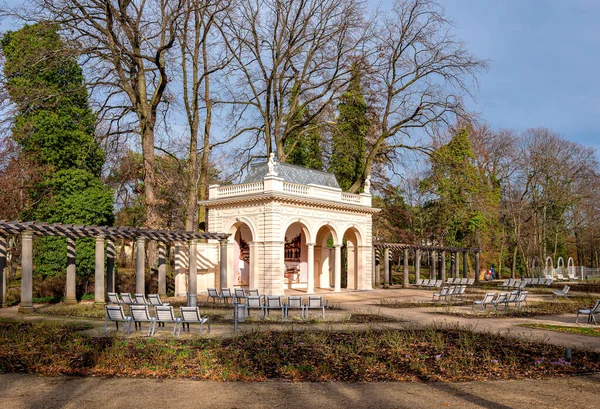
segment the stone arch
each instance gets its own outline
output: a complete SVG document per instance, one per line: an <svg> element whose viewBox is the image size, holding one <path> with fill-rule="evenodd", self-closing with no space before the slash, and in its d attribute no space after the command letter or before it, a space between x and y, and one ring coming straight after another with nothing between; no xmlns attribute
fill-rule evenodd
<svg viewBox="0 0 600 409"><path fill-rule="evenodd" d="M332 248L327 245L331 236L333 245L340 244L339 235L337 231L336 226L329 222L321 222L316 228L314 235L315 239L314 260L314 278L315 288L330 289L334 283L335 261L335 247Z"/></svg>
<svg viewBox="0 0 600 409"><path fill-rule="evenodd" d="M245 224L249 228L252 235L253 240L257 240L258 238L256 225L255 227L254 222L246 217L238 217L234 220L232 220L231 225L227 228L223 229L228 232L230 235L228 239L231 243L233 240L232 236L237 230L241 224Z"/></svg>
<svg viewBox="0 0 600 409"><path fill-rule="evenodd" d="M327 221L323 221L315 226L313 237L315 237L315 241L318 245L321 238L320 235L325 230L322 230L324 226L329 232L332 237L334 245L341 244L341 240L339 239L340 235L338 226L334 223Z"/></svg>
<svg viewBox="0 0 600 409"><path fill-rule="evenodd" d="M284 266L281 278L285 288L308 288L309 263L308 244L312 244L310 231L307 222L301 218L293 218L284 224L281 230L282 235L281 240L283 243Z"/></svg>
<svg viewBox="0 0 600 409"><path fill-rule="evenodd" d="M227 230L230 235L227 244L227 269L228 283L233 286L238 286L252 288L256 288L257 280L255 267L257 258L256 249L254 244L257 239L255 226L253 225L252 221L244 217L238 217L235 221Z"/></svg>
<svg viewBox="0 0 600 409"><path fill-rule="evenodd" d="M570 279L576 279L576 272L575 265L574 261L572 257L569 257L567 263L567 274Z"/></svg>
<svg viewBox="0 0 600 409"><path fill-rule="evenodd" d="M348 225L343 232L343 238L346 242L342 257L342 264L345 268L341 273L341 286L346 288L355 290L364 288L365 273L366 271L365 264L364 245L363 236L356 225Z"/></svg>
<svg viewBox="0 0 600 409"><path fill-rule="evenodd" d="M313 235L310 228L309 229L310 224L306 220L302 218L294 218L289 220L284 225L281 231L281 236L282 234L281 240L284 241L287 230L294 224L298 224L302 230L306 238L306 242L311 243L313 239Z"/></svg>

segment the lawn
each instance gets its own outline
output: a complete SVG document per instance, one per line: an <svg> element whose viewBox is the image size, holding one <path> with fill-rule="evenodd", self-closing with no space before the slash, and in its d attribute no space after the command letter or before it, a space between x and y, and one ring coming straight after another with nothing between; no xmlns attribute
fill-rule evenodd
<svg viewBox="0 0 600 409"><path fill-rule="evenodd" d="M344 381L357 382L380 381L457 381L534 378L569 375L600 371L600 354L575 350L570 363L563 360L564 348L488 333L477 333L469 330L431 327L420 329L349 331L248 331L228 339L191 338L187 339L124 338L119 335L108 337L92 337L82 333L86 325L69 326L45 322L33 323L0 321L0 372L23 372L49 375L117 376L202 379L224 381L263 381L273 379L319 382L324 381Z"/></svg>
<svg viewBox="0 0 600 409"><path fill-rule="evenodd" d="M600 327L583 327L563 326L544 324L521 324L520 326L529 328L538 329L549 330L561 332L571 333L581 335L585 335L589 336L600 337Z"/></svg>

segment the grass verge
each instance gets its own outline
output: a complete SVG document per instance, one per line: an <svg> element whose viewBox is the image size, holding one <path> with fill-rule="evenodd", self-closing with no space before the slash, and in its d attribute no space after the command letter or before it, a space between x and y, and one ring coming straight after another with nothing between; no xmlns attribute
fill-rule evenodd
<svg viewBox="0 0 600 409"><path fill-rule="evenodd" d="M583 327L563 326L544 324L522 324L519 326L529 328L538 329L549 330L561 332L571 333L579 335L585 335L589 336L600 337L600 327Z"/></svg>
<svg viewBox="0 0 600 409"><path fill-rule="evenodd" d="M571 362L564 362L562 348L488 333L477 333L470 330L437 328L394 330L374 330L350 332L320 331L260 331L246 332L229 339L171 339L104 337L90 337L79 332L83 328L44 322L34 323L0 321L0 372L24 372L51 375L117 376L206 379L222 381L262 381L272 379L300 381L343 381L356 382L379 381L456 381L535 378L578 374L600 371L600 354L575 350Z"/></svg>
<svg viewBox="0 0 600 409"><path fill-rule="evenodd" d="M479 297L469 296L465 296L462 301L457 300L449 302L433 301L400 301L396 299L381 299L374 305L382 307L398 309L409 308L423 308L427 307L446 308L449 306L454 306L471 305L472 301Z"/></svg>
<svg viewBox="0 0 600 409"><path fill-rule="evenodd" d="M36 313L44 315L59 316L78 318L85 318L104 319L106 315L104 306L91 303L65 304L62 303L58 304L50 304L36 307ZM253 311L251 316L246 318L247 322L253 324L285 324L304 325L317 324L322 322L319 312L311 312L310 319L300 319L300 311L290 311L290 315L288 319L284 320L280 320L281 314L274 313L265 319L260 318L259 312ZM325 322L330 323L392 323L401 322L401 320L376 314L362 313L343 314L337 313L327 313ZM199 303L203 316L208 316L213 324L233 324L233 315L231 305L227 305L210 303ZM175 307L175 315L179 316L178 309L180 305L178 303ZM127 306L124 311L127 313Z"/></svg>
<svg viewBox="0 0 600 409"><path fill-rule="evenodd" d="M574 297L574 298L543 301L531 302L525 307L518 309L511 305L511 309L506 310L501 306L497 311L493 309L482 311L478 309L465 308L459 309L447 307L443 310L433 312L433 313L446 315L457 316L465 318L513 318L552 315L558 315L571 313L575 314L578 309L588 308L596 303L596 298L590 297Z"/></svg>

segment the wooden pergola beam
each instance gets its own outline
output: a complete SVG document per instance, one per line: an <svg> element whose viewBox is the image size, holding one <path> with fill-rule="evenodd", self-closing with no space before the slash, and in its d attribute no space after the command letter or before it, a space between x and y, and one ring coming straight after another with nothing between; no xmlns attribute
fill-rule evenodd
<svg viewBox="0 0 600 409"><path fill-rule="evenodd" d="M229 234L222 233L169 230L146 229L131 227L119 227L97 226L77 225L56 223L12 221L0 220L0 235L9 235L20 234L24 231L31 230L36 236L59 236L74 239L78 238L103 236L109 239L136 239L142 237L151 240L167 242L197 240L200 239L208 239L223 240L228 238Z"/></svg>
<svg viewBox="0 0 600 409"><path fill-rule="evenodd" d="M440 252L444 251L451 252L463 252L480 253L482 249L476 248L466 248L443 246L417 245L415 244L391 243L373 243L373 247L377 249L381 249L402 250L407 249L411 250L432 251Z"/></svg>

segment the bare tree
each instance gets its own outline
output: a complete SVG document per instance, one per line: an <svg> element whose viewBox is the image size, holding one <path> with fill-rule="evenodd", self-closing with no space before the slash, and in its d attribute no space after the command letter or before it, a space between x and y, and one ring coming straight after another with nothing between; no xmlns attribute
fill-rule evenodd
<svg viewBox="0 0 600 409"><path fill-rule="evenodd" d="M519 138L519 147L511 161L514 173L504 181L504 189L503 208L513 232L515 243L513 254L513 275L515 274L518 248L526 265L530 266L533 259L538 259L541 265L549 254L554 258L559 256L559 241L564 242L571 233L577 238L583 223L580 212L590 208L586 203L593 197L588 186L597 185L597 174L598 164L593 150L566 140L556 133L546 128L527 129Z"/></svg>
<svg viewBox="0 0 600 409"><path fill-rule="evenodd" d="M186 229L191 230L197 228L199 222L205 222L205 216L203 208L198 212L197 201L206 199L209 169L209 163L211 134L214 100L211 90L211 77L217 72L225 68L229 62L228 56L224 54L224 49L219 32L216 28L216 21L229 7L230 1L214 0L211 4L197 0L185 0L187 5L178 39L181 52L181 68L183 87L183 99L189 130L188 190L187 205ZM201 148L198 150L198 141L202 111L204 112L204 123ZM202 152L199 164L198 162L198 151Z"/></svg>
<svg viewBox="0 0 600 409"><path fill-rule="evenodd" d="M168 53L174 47L177 34L177 25L184 10L183 0L150 0L139 2L128 0L33 0L34 7L19 13L22 19L51 19L65 27L63 34L79 45L87 73L87 78L96 100L100 101L99 109L110 133L128 133L132 131L139 134L144 170L145 225L150 228L160 228L160 216L157 210L155 166L155 132L158 120L168 101L167 86L169 82ZM155 246L149 246L149 260L155 260ZM128 124L133 124L135 128L131 129Z"/></svg>
<svg viewBox="0 0 600 409"><path fill-rule="evenodd" d="M405 142L405 138L410 138L416 129L431 130L442 122L448 123L458 117L468 116L463 104L463 98L476 83L476 75L487 66L486 62L469 55L463 43L451 35L451 23L444 15L440 6L434 0L396 0L391 11L380 20L370 45L375 52L367 54L367 79L377 104L379 131L373 144L369 146L363 176L351 186L350 191L357 191L371 170L376 156L393 149L424 149Z"/></svg>
<svg viewBox="0 0 600 409"><path fill-rule="evenodd" d="M239 114L233 136L246 133L263 137L267 153L276 150L279 160L284 162L302 134L299 130L314 122L323 112L347 82L350 66L349 62L361 52L358 46L363 40L364 28L361 16L362 4L355 0L239 0L219 25L228 48L234 58L229 77L229 87L231 91L228 101L237 105ZM288 121L289 117L303 120Z"/></svg>

